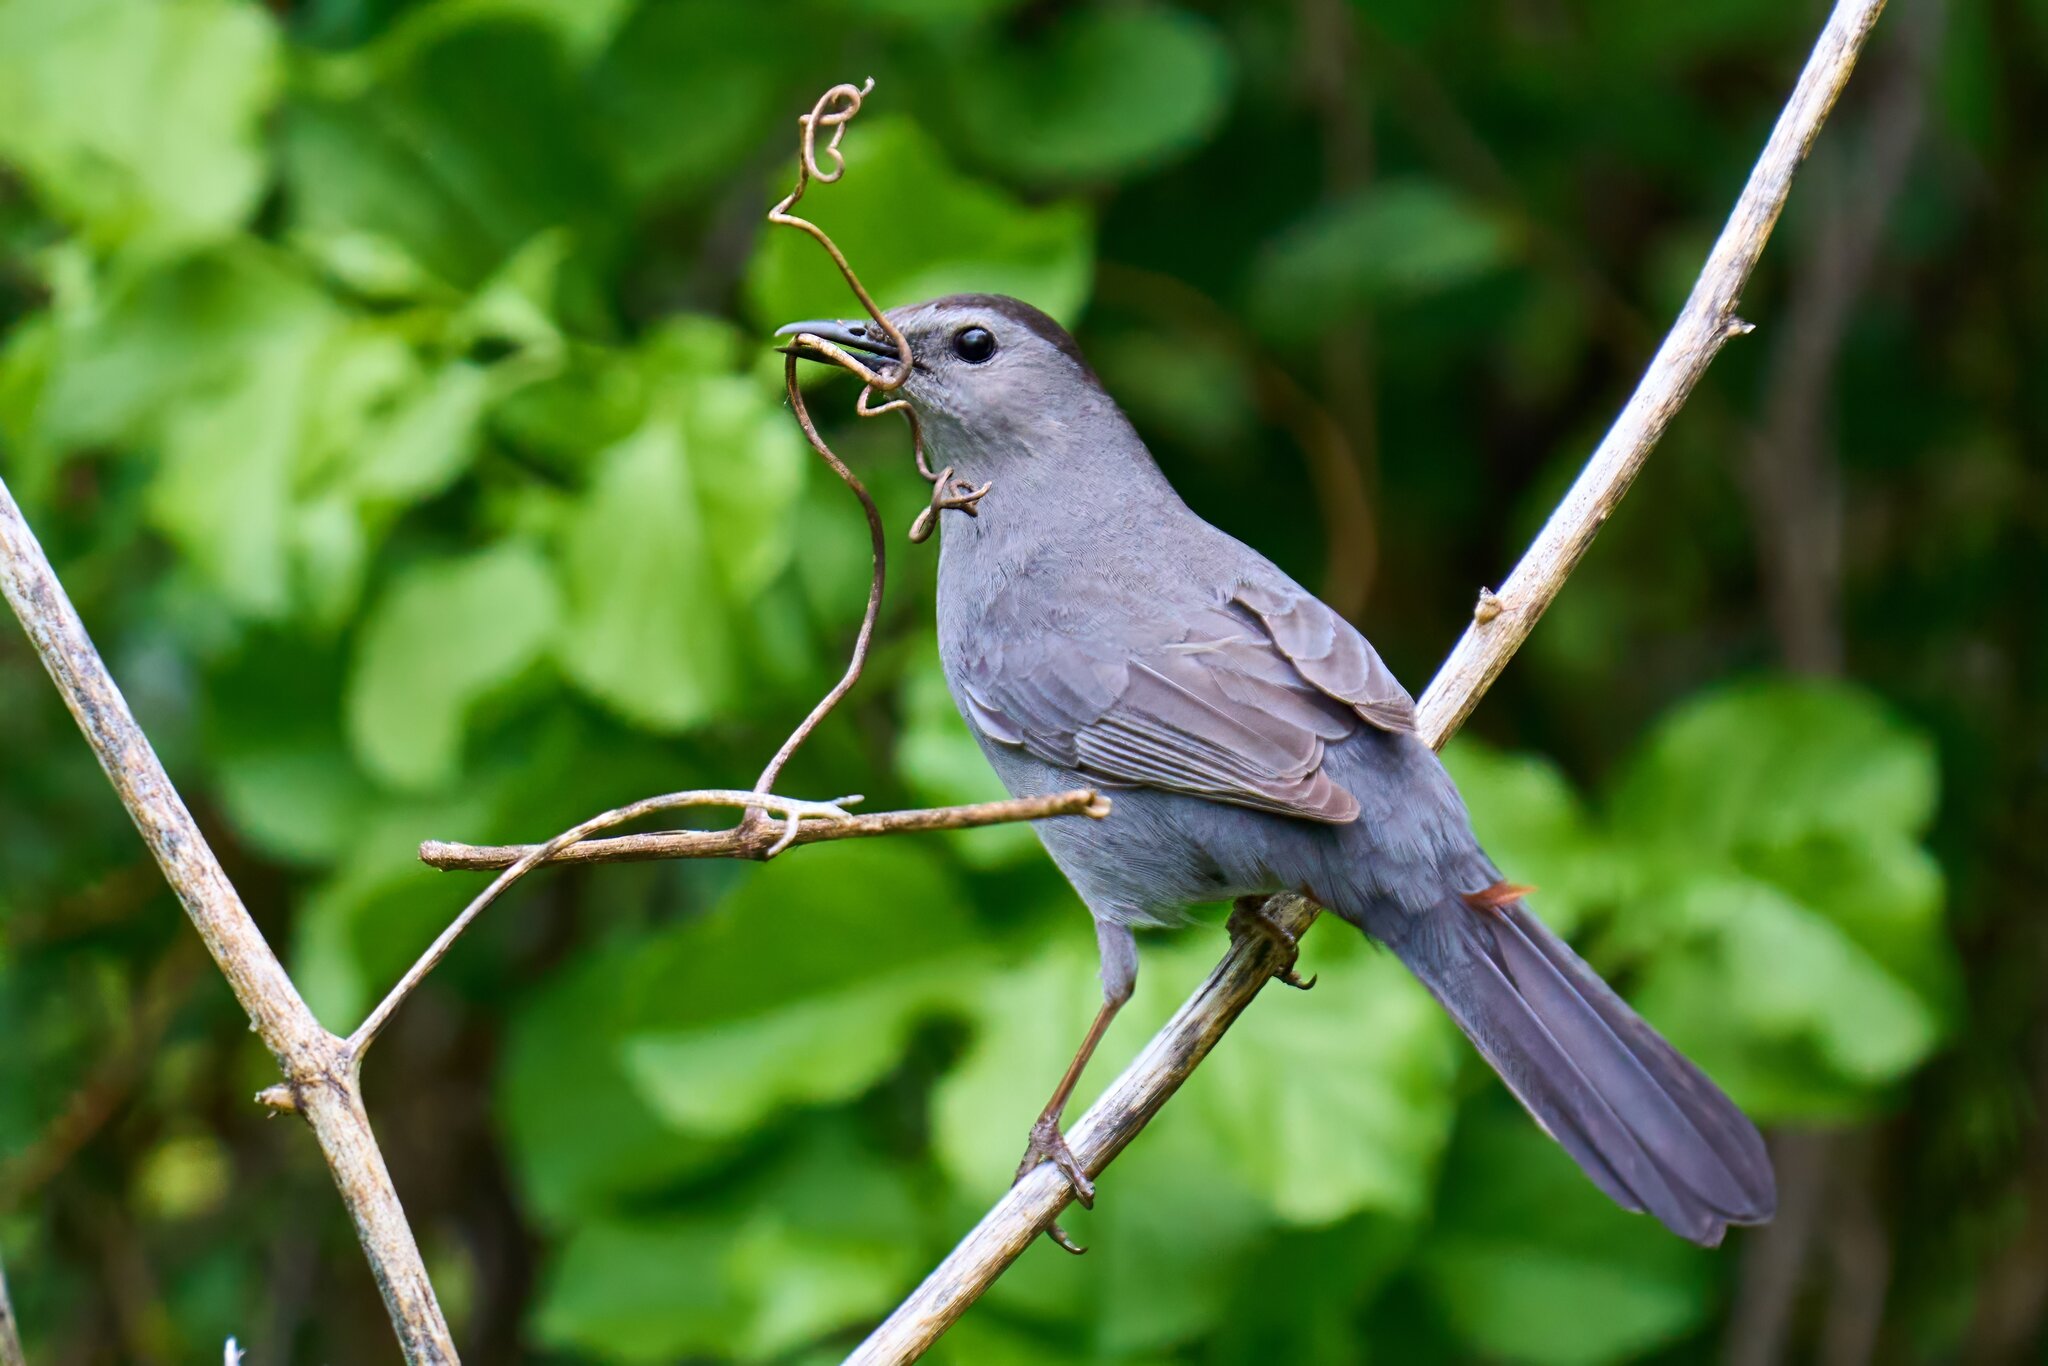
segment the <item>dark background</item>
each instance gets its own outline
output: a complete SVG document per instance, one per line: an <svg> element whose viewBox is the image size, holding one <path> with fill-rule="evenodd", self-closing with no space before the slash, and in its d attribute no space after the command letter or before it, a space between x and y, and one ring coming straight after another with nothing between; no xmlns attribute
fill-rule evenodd
<svg viewBox="0 0 2048 1366"><path fill-rule="evenodd" d="M796 115L835 80L879 78L847 141L849 176L806 200L889 305L963 287L1020 293L1065 318L1194 505L1324 591L1419 689L1617 411L1693 277L1824 18L1808 0L1312 0L1262 5L613 0L7 0L0 4L0 465L201 822L318 1013L345 1031L479 883L413 861L420 838L527 839L660 789L743 785L842 664L864 594L862 523L783 411L772 326L852 309L809 243L760 223L790 179ZM1036 1247L935 1354L956 1362L2040 1360L2048 1298L2048 1152L2043 1136L2044 427L2048 427L2048 5L1896 0L1800 181L1728 348L1575 579L1451 752L1485 837L1541 909L1774 1132L1784 1204L1776 1226L1706 1254L1610 1208L1535 1131L1396 964L1332 926L1309 937L1317 991L1264 998L1071 1223L1087 1258ZM808 848L772 865L633 866L538 875L486 918L403 1013L368 1065L369 1106L468 1361L834 1361L995 1198L1096 993L1086 918L1023 830ZM37 1363L211 1361L232 1333L258 1363L392 1360L383 1312L313 1143L248 1101L274 1074L23 643L0 630L0 1248ZM924 496L894 423L856 424L837 381L812 400L886 507L894 573L874 665L782 784L811 798L861 790L873 809L988 796L993 784L942 692L930 637L931 552L899 537ZM1143 979L1091 1083L1118 1068L1221 951L1215 920L1148 943Z"/></svg>

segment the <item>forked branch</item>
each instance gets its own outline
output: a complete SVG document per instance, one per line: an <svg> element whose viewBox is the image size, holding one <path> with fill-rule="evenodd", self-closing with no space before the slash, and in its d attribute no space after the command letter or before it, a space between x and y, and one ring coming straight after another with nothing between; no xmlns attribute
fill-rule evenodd
<svg viewBox="0 0 2048 1366"><path fill-rule="evenodd" d="M798 841L1107 813L1107 800L1085 790L1031 802L855 818L838 802L802 802L769 791L788 758L859 677L879 609L884 575L884 541L878 513L866 490L818 436L796 387L794 355L786 373L791 402L811 444L862 503L873 541L874 561L867 609L847 672L780 747L752 789L683 792L651 797L591 818L545 844L512 851L500 876L465 908L348 1040L334 1036L316 1021L232 886L137 723L4 482L0 482L0 588L115 789L259 1035L277 1058L284 1081L261 1095L263 1102L307 1119L350 1212L408 1363L454 1363L453 1341L363 1108L359 1070L364 1053L395 1012L480 913L532 867L580 848L585 837L633 819L684 806L741 806L748 816L731 831L635 838L682 841L691 856L772 857ZM868 371L843 353L838 359L865 381L860 408L865 415L902 410L895 401L869 408L867 393L893 391L909 368L909 349L820 229L788 213L813 179L828 184L844 171L838 141L866 91L847 86L835 88L803 119L798 184L771 217L810 233L825 246L870 314L898 344L899 365L887 374ZM0 1366L10 1360L12 1315L0 1282ZM829 173L818 167L816 137L821 127L832 131L822 153L835 163Z"/></svg>
<svg viewBox="0 0 2048 1366"><path fill-rule="evenodd" d="M352 1218L409 1363L454 1363L457 1358L448 1327L363 1108L345 1043L320 1026L278 961L207 843L133 716L4 482L0 482L0 588L107 775L259 1036L275 1056L296 1109L308 1120Z"/></svg>
<svg viewBox="0 0 2048 1366"><path fill-rule="evenodd" d="M1419 732L1434 747L1440 748L1465 720L1555 597L1725 341L1750 329L1735 314L1736 305L1785 203L1793 176L1845 84L1885 0L1839 0L1685 305L1628 403L1500 592L1482 594L1473 621L1419 703ZM1251 935L1233 943L1216 969L1066 1135L1082 1169L1094 1178L1123 1150L1199 1064L1282 962L1270 939ZM1049 1227L1073 1197L1067 1178L1043 1164L1012 1187L898 1309L847 1358L849 1366L892 1366L917 1359ZM1282 895L1268 904L1268 915L1297 934L1309 928L1317 909L1300 897Z"/></svg>

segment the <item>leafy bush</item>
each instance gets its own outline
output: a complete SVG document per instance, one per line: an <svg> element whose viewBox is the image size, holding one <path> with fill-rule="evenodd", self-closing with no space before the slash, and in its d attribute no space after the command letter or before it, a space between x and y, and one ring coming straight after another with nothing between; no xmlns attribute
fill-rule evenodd
<svg viewBox="0 0 2048 1366"><path fill-rule="evenodd" d="M784 413L771 327L852 307L811 244L758 226L788 177L796 113L833 79L882 78L846 145L853 173L809 199L886 305L962 287L1020 293L1071 321L1195 505L1315 583L1332 547L1377 546L1368 628L1416 686L1610 414L1776 108L1810 17L1771 6L1581 6L1569 19L1470 6L1279 7L692 0L12 0L0 5L0 460L126 689L322 1019L346 1029L457 908L473 883L414 861L420 838L530 839L648 791L743 784L842 665L866 582L864 530ZM2025 764L2015 587L2027 582L2016 369L1992 264L1957 257L1981 203L1932 173L1887 246L1898 270L1844 347L1841 449L1857 501L1844 611L1858 683L1775 676L1728 448L1742 448L1763 352L1735 352L1451 761L1498 859L1659 1024L1771 1124L1886 1125L1945 1041L1962 1048L1959 1120L1907 1134L1886 1200L1912 1211L2015 1155L2011 1091L1973 1023L2020 988L1953 945L1945 888L1992 922L2023 909L1985 863ZM768 866L621 866L538 876L456 951L370 1064L371 1110L470 1359L828 1361L900 1297L999 1191L1096 995L1086 921L1026 832L995 830L800 850ZM959 1362L1513 1359L1567 1365L1711 1351L1731 1302L1734 1268L1611 1208L1521 1116L1398 964L1332 924L1305 945L1318 990L1261 1001L1072 1222L1087 1258L1034 1248L933 1357ZM245 1103L267 1070L18 639L0 637L0 1244L38 1358L192 1360L232 1332L263 1361L388 1358L374 1294L310 1143ZM927 552L893 541L889 612L869 677L792 767L786 790L890 805L973 800L996 790L937 679ZM1898 1276L1915 1340L1957 1342L1970 1274L2000 1243L1964 1214ZM1146 942L1139 996L1103 1045L1095 1085L1135 1050L1218 955L1214 924ZM1975 157L2007 155L1973 82L1993 61L1981 15L1945 60L1943 126ZM925 498L892 425L832 430L901 528ZM1799 207L1749 315L1776 321L1808 226ZM1323 460L1365 482L1367 523L1342 521ZM1931 501L1955 533L1925 541L1902 530ZM1325 419L1341 434L1335 456L1295 445Z"/></svg>

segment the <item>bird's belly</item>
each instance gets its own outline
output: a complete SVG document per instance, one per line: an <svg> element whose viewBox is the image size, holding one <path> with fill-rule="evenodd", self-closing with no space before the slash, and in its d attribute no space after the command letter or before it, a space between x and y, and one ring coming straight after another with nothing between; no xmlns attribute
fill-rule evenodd
<svg viewBox="0 0 2048 1366"><path fill-rule="evenodd" d="M1172 924L1184 921L1187 906L1286 888L1279 869L1260 869L1253 842L1215 838L1218 812L1226 824L1239 810L1185 795L1148 788L1106 788L1094 779L991 741L977 732L977 738L1007 790L1014 796L1042 796L1090 786L1102 790L1112 803L1109 816L1100 820L1081 816L1058 817L1033 823L1034 832L1096 918L1129 924ZM1231 853L1253 853L1247 866L1225 866L1240 863Z"/></svg>
<svg viewBox="0 0 2048 1366"><path fill-rule="evenodd" d="M1096 917L1126 923L1177 923L1188 905L1256 894L1298 890L1349 915L1364 915L1372 906L1411 912L1439 900L1446 878L1460 886L1482 886L1498 876L1470 836L1461 803L1433 756L1410 737L1366 730L1333 748L1329 760L1334 778L1363 799L1361 819L1344 825L1321 823L1148 787L1105 788L1113 806L1108 818L1060 817L1033 823L1045 847ZM977 739L1008 791L1017 796L1046 795L1100 783L992 741L976 732Z"/></svg>

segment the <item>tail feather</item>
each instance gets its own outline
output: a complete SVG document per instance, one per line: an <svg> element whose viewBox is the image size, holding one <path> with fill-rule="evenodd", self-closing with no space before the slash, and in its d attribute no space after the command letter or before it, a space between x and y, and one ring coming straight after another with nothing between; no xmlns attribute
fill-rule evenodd
<svg viewBox="0 0 2048 1366"><path fill-rule="evenodd" d="M1728 1225L1764 1222L1776 1207L1770 1162L1755 1127L1710 1080L1644 1023L1580 958L1517 901L1480 909L1451 895L1388 942L1438 999L1521 1101L1607 1195L1629 1210L1648 1211L1675 1233L1706 1246L1718 1245Z"/></svg>
<svg viewBox="0 0 2048 1366"><path fill-rule="evenodd" d="M1730 1185L1718 1188L1731 1223L1752 1224L1767 1221L1776 1210L1775 1178L1766 1147L1757 1128L1702 1071L1645 1022L1596 972L1524 907L1518 905L1507 910L1507 918L1571 981L1581 996L1646 1070L1652 1073L1698 1135L1709 1145Z"/></svg>

